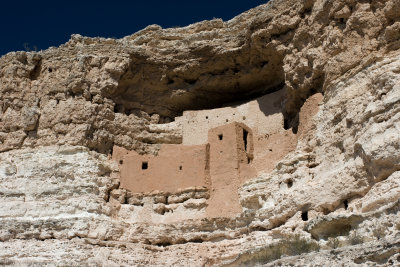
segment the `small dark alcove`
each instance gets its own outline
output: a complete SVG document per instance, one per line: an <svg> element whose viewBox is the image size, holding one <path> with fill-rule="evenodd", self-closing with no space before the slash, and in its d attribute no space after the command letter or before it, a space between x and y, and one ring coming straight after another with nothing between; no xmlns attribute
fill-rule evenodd
<svg viewBox="0 0 400 267"><path fill-rule="evenodd" d="M144 170L148 169L148 162L142 162L142 169Z"/></svg>
<svg viewBox="0 0 400 267"><path fill-rule="evenodd" d="M248 131L244 129L243 130L243 138L245 151L247 151L248 137Z"/></svg>
<svg viewBox="0 0 400 267"><path fill-rule="evenodd" d="M303 211L301 215L302 220L304 221L308 221L308 211Z"/></svg>
<svg viewBox="0 0 400 267"><path fill-rule="evenodd" d="M348 208L348 200L344 200L343 202L345 210L349 209Z"/></svg>

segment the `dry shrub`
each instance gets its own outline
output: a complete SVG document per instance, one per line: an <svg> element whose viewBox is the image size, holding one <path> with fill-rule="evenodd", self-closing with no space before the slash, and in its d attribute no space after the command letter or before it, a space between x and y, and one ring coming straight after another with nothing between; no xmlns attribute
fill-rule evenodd
<svg viewBox="0 0 400 267"><path fill-rule="evenodd" d="M363 237L356 232L354 231L349 237L349 241L351 245L355 245L363 243Z"/></svg>

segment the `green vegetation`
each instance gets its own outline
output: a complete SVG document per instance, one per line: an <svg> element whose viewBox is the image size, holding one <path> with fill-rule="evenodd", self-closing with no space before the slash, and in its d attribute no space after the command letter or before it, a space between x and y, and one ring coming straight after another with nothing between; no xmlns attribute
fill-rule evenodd
<svg viewBox="0 0 400 267"><path fill-rule="evenodd" d="M340 244L340 242L338 238L336 237L334 238L329 238L328 241L328 246L334 249L338 248Z"/></svg>
<svg viewBox="0 0 400 267"><path fill-rule="evenodd" d="M363 237L358 234L358 233L354 231L349 237L349 241L351 245L355 245L363 243Z"/></svg>
<svg viewBox="0 0 400 267"><path fill-rule="evenodd" d="M30 52L37 52L38 50L37 46L34 45L33 48L30 48L29 43L24 43L23 46L25 50L25 51Z"/></svg>
<svg viewBox="0 0 400 267"><path fill-rule="evenodd" d="M309 241L303 238L299 235L294 235L296 236L292 237L287 240L282 240L281 242L282 250L282 254L289 255L289 256L298 255L305 253L308 253L314 251L319 251L320 249L319 244L316 242Z"/></svg>
<svg viewBox="0 0 400 267"><path fill-rule="evenodd" d="M377 226L376 228L372 230L373 235L379 240L382 238L386 235L386 231L385 227L381 225L382 226Z"/></svg>
<svg viewBox="0 0 400 267"><path fill-rule="evenodd" d="M286 239L283 239L279 242L275 244L259 250L244 254L232 265L237 266L234 264L242 264L246 266L249 265L253 265L257 263L267 263L279 259L283 256L293 256L320 250L320 247L318 243L314 241L305 239L298 234L297 235L291 236Z"/></svg>

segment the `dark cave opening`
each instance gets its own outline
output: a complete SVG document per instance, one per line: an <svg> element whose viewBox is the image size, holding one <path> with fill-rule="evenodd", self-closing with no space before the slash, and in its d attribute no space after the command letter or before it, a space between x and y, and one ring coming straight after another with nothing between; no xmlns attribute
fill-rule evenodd
<svg viewBox="0 0 400 267"><path fill-rule="evenodd" d="M308 221L308 211L304 211L301 213L301 217L303 221Z"/></svg>
<svg viewBox="0 0 400 267"><path fill-rule="evenodd" d="M344 200L343 202L345 210L349 209L348 208L348 200Z"/></svg>

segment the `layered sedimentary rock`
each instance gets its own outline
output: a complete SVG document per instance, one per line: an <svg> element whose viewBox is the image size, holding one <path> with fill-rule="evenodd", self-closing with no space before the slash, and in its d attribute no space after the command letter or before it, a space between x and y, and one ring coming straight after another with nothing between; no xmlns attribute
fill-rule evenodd
<svg viewBox="0 0 400 267"><path fill-rule="evenodd" d="M139 32L121 39L89 38L75 35L64 45L39 52L12 52L0 58L0 199L0 259L2 264L94 265L233 266L263 264L299 265L331 264L400 265L399 222L400 170L400 1L335 1L315 0L303 1L273 0L225 22L218 19L201 22L181 28L164 29L154 24ZM204 146L209 140L208 131L235 122L245 124L253 133L254 149L249 163L255 171L254 177L246 177L229 196L238 199L233 213L210 216L206 210L222 201L218 192L224 185L196 186L154 191L146 190L132 191L120 182L122 172L120 160L113 160L119 148L140 157L162 157L163 146Z"/></svg>

